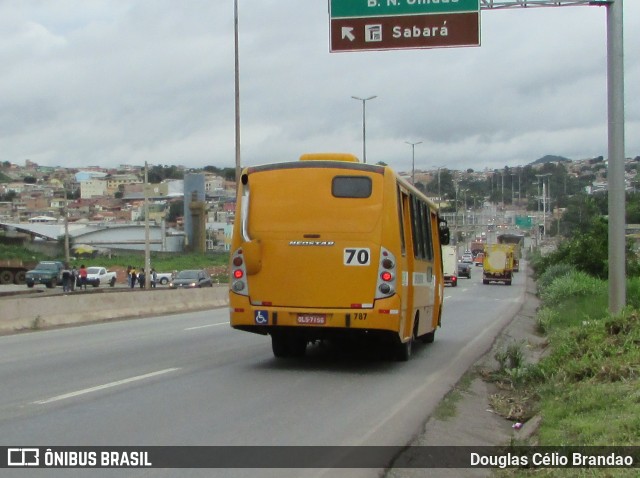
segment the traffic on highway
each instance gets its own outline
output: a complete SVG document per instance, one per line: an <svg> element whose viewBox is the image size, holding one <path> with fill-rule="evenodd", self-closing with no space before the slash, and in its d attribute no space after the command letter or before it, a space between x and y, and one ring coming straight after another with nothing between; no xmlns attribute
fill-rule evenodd
<svg viewBox="0 0 640 478"><path fill-rule="evenodd" d="M0 444L7 446L36 443L49 447L78 444L100 447L113 444L166 446L193 445L303 445L307 446L344 445L406 445L450 388L489 347L497 334L519 309L524 296L526 275L516 273L512 287L485 287L479 273L445 291L442 327L435 343L415 345L411 362L394 362L384 351L368 344L345 348L338 343L318 342L308 347L306 356L280 361L273 357L270 345L254 334L238 333L230 328L226 307L201 311L18 334L0 336ZM216 476L320 476L317 470L232 470L216 470ZM183 469L179 476L211 476L200 469ZM352 470L340 476L372 476L372 470ZM175 476L175 470L154 469L153 476ZM68 470L49 470L47 476L68 476ZM120 470L103 470L103 476L124 476ZM10 470L5 476L24 476ZM125 476L144 476L134 472Z"/></svg>

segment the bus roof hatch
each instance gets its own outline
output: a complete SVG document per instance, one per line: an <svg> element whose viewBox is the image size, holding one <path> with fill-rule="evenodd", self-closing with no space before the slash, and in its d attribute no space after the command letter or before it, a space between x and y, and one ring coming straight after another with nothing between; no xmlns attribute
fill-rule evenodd
<svg viewBox="0 0 640 478"><path fill-rule="evenodd" d="M308 153L300 156L300 161L333 161L354 162L358 163L359 159L355 155L348 153Z"/></svg>

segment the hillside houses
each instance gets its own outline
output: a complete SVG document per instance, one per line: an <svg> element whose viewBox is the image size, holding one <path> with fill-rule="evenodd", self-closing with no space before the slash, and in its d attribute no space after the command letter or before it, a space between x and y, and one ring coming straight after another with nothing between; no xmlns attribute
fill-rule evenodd
<svg viewBox="0 0 640 478"><path fill-rule="evenodd" d="M3 163L2 173L11 180L0 184L0 222L26 223L37 218L62 222L66 212L69 223L83 222L100 223L124 223L144 220L144 208L145 190L143 169L132 167L113 169L90 167L81 170L72 168L42 168L28 160L24 167ZM168 179L158 183L146 185L146 196L149 201L149 220L155 224L169 222L169 227L179 227L181 223L181 208L170 207L172 203L178 202L182 205L184 184L182 179ZM206 194L210 222L218 225L222 222L230 223L234 218L235 185L212 173L204 173ZM179 211L170 217L171 209Z"/></svg>
<svg viewBox="0 0 640 478"><path fill-rule="evenodd" d="M170 226L181 227L179 204L184 198L184 184L182 179L167 179L147 184L145 192L143 168L124 164L117 168L103 168L95 165L82 168L41 167L28 159L23 167L7 162L0 164L0 221L26 222L35 217L46 217L61 221L66 211L69 222L85 221L111 223L138 221L144 219L144 200L146 195L149 201L149 219L156 224L168 222ZM235 183L216 174L205 172L205 190L208 212L208 223L221 235L219 224L231 224L235 216ZM581 179L581 184L589 184L586 189L588 194L596 194L607 189L607 160L601 157L572 161L565 158L547 157L530 164L533 169L542 168L544 164L555 160L565 166L570 177ZM446 171L456 184L466 181L491 181L491 188L498 188L498 180L518 181L501 177L503 170L457 170L441 168L417 169L414 174L416 183L428 184L438 180L440 174ZM626 159L625 172L626 189L635 191L638 186L638 169L640 165L640 157ZM178 177L189 171L183 167L171 167ZM405 179L412 180L412 172L401 173ZM449 192L449 200L456 195ZM446 196L444 189L440 196Z"/></svg>

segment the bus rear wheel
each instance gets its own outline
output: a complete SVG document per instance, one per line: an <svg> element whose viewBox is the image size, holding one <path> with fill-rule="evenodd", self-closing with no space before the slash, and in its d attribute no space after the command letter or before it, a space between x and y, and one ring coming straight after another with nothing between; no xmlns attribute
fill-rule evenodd
<svg viewBox="0 0 640 478"><path fill-rule="evenodd" d="M299 357L304 356L306 352L307 342L305 338L295 336L284 333L271 333L272 345L272 349L273 353L276 358Z"/></svg>
<svg viewBox="0 0 640 478"><path fill-rule="evenodd" d="M412 352L413 344L413 335L410 339L403 343L401 342L396 345L396 360L401 362L405 362L409 360L411 356Z"/></svg>
<svg viewBox="0 0 640 478"><path fill-rule="evenodd" d="M409 339L405 342L400 342L396 344L396 358L398 361L405 362L409 360L411 356L413 347L413 343L417 334L418 328L419 319L416 315L414 322L413 330L411 335Z"/></svg>

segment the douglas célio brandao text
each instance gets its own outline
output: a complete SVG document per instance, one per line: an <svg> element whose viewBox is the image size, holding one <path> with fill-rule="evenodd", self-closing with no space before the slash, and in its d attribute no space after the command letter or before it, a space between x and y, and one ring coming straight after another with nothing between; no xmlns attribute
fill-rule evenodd
<svg viewBox="0 0 640 478"><path fill-rule="evenodd" d="M637 466L633 456L613 453L598 455L586 454L578 452L573 452L564 454L559 452L547 452L545 453L535 452L527 454L515 454L509 453L505 454L491 455L475 453L470 453L470 467L494 467L502 469L512 467L630 467Z"/></svg>

